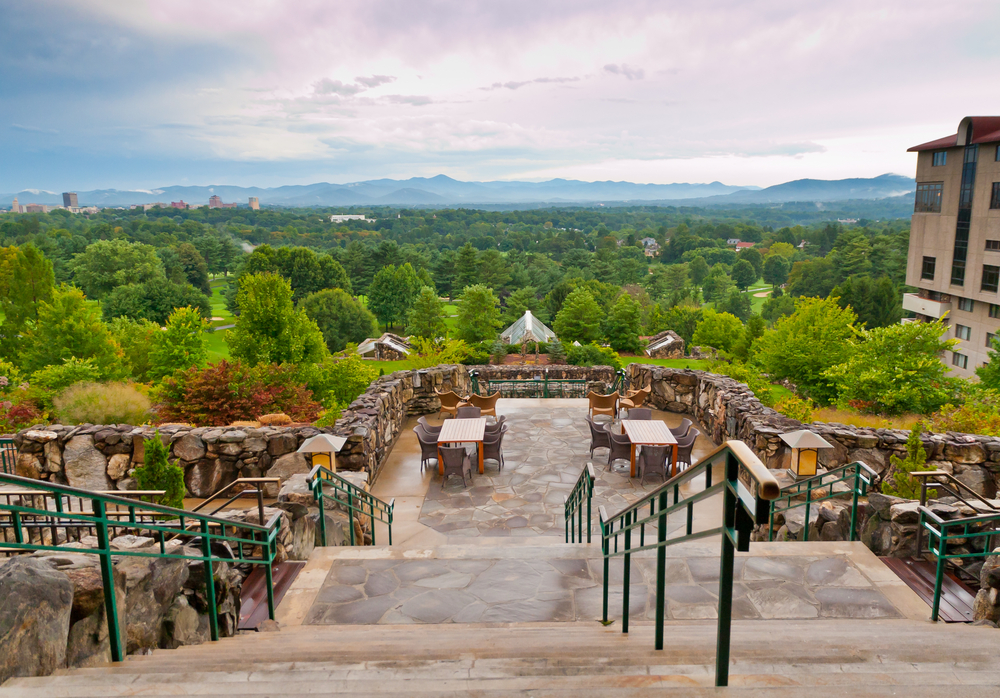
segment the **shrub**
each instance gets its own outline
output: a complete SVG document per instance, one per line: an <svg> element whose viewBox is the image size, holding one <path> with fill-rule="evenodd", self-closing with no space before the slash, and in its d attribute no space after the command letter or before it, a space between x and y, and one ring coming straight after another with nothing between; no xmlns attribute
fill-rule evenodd
<svg viewBox="0 0 1000 698"><path fill-rule="evenodd" d="M813 414L815 407L814 403L810 400L806 399L804 400L796 396L792 395L779 400L774 406L775 410L788 417L799 421L808 424L814 421Z"/></svg>
<svg viewBox="0 0 1000 698"><path fill-rule="evenodd" d="M60 392L54 399L54 407L59 421L69 424L142 424L148 422L150 417L150 400L131 384L114 382L105 384L91 383L79 383Z"/></svg>
<svg viewBox="0 0 1000 698"><path fill-rule="evenodd" d="M548 349L549 364L565 364L567 360L566 352L562 342L557 339L549 344Z"/></svg>
<svg viewBox="0 0 1000 698"><path fill-rule="evenodd" d="M726 375L742 383L746 384L760 401L767 406L772 406L772 400L770 383L765 378L759 370L747 364L738 362L722 362L711 367L712 372Z"/></svg>
<svg viewBox="0 0 1000 698"><path fill-rule="evenodd" d="M91 359L79 359L74 357L65 360L61 363L50 365L33 373L29 385L28 396L44 410L52 410L54 406L53 400L56 395L63 390L77 383L97 383L103 378L101 371Z"/></svg>
<svg viewBox="0 0 1000 698"><path fill-rule="evenodd" d="M6 394L18 388L22 382L22 377L18 368L12 364L0 359L0 395Z"/></svg>
<svg viewBox="0 0 1000 698"><path fill-rule="evenodd" d="M926 452L920 439L922 431L922 425L918 423L911 430L906 445L907 455L905 459L901 459L894 455L890 457L891 470L892 474L891 479L882 482L882 491L887 494L908 499L915 499L919 497L921 487L919 481L909 475L909 473L933 470L933 466L926 466Z"/></svg>
<svg viewBox="0 0 1000 698"><path fill-rule="evenodd" d="M577 346L571 346L567 353L567 362L571 365L583 366L606 365L610 366L616 370L622 367L618 354L609 347L602 347L595 344L588 344Z"/></svg>
<svg viewBox="0 0 1000 698"><path fill-rule="evenodd" d="M312 392L315 399L328 408L335 404L348 405L364 392L379 374L375 367L361 358L351 347L343 353L328 357L320 363L298 367L299 378Z"/></svg>
<svg viewBox="0 0 1000 698"><path fill-rule="evenodd" d="M426 368L442 364L460 364L469 352L469 347L464 341L455 339L430 339L418 337L413 337L410 342L414 352L410 357L411 367L415 369Z"/></svg>
<svg viewBox="0 0 1000 698"><path fill-rule="evenodd" d="M42 412L37 406L30 402L13 402L8 400L0 402L0 432L7 433L14 432L29 426L46 421L47 414Z"/></svg>
<svg viewBox="0 0 1000 698"><path fill-rule="evenodd" d="M471 345L467 345L468 350L464 358L460 359L460 363L464 365L484 365L489 363L490 359L490 355L491 343L485 342L481 342Z"/></svg>
<svg viewBox="0 0 1000 698"><path fill-rule="evenodd" d="M491 355L490 359L494 364L503 365L507 355L507 345L499 340L493 342L491 349Z"/></svg>
<svg viewBox="0 0 1000 698"><path fill-rule="evenodd" d="M341 417L342 411L339 405L335 404L321 412L318 419L314 422L314 426L319 427L330 427L334 426L338 419Z"/></svg>
<svg viewBox="0 0 1000 698"><path fill-rule="evenodd" d="M932 416L931 423L934 430L940 432L948 431L993 436L1000 436L1000 392L980 388L967 396L965 403L960 405L946 404Z"/></svg>
<svg viewBox="0 0 1000 698"><path fill-rule="evenodd" d="M160 499L159 503L165 506L177 508L182 508L186 490L183 469L175 464L171 464L168 459L168 450L161 439L157 430L151 439L145 441L144 448L144 463L135 469L134 474L139 490L164 490L165 494Z"/></svg>

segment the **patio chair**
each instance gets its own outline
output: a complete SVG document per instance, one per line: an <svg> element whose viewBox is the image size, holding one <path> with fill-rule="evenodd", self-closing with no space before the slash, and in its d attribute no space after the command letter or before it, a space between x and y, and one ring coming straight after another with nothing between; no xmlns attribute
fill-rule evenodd
<svg viewBox="0 0 1000 698"><path fill-rule="evenodd" d="M444 473L443 484L451 475L458 475L462 477L463 481L463 485L467 486L466 479L466 474L472 480L472 463L465 448L461 446L453 447L448 447L442 446L440 449Z"/></svg>
<svg viewBox="0 0 1000 698"><path fill-rule="evenodd" d="M489 396L481 396L477 394L470 395L468 402L469 404L480 408L482 416L492 416L496 419L496 403L500 396L500 392L499 391Z"/></svg>
<svg viewBox="0 0 1000 698"><path fill-rule="evenodd" d="M609 433L603 426L596 423L590 415L587 415L586 420L590 429L591 440L590 449L590 453L591 459L593 459L595 450L602 448L611 449L611 441Z"/></svg>
<svg viewBox="0 0 1000 698"><path fill-rule="evenodd" d="M645 400L651 392L651 387L647 387L636 391L629 391L619 402L619 409L623 409L630 410L639 407L644 404Z"/></svg>
<svg viewBox="0 0 1000 698"><path fill-rule="evenodd" d="M679 439L687 436L690 429L693 425L692 421L686 418L684 418L678 428L672 428L668 427L672 434Z"/></svg>
<svg viewBox="0 0 1000 698"><path fill-rule="evenodd" d="M686 469L692 465L692 451L697 437L701 433L696 429L691 429L685 438L678 438L677 455L677 460L676 465L678 472ZM684 464L683 469L680 464Z"/></svg>
<svg viewBox="0 0 1000 698"><path fill-rule="evenodd" d="M497 417L495 422L491 424L487 423L485 426L485 430L486 434L497 433L505 423L507 418L506 415L502 415Z"/></svg>
<svg viewBox="0 0 1000 698"><path fill-rule="evenodd" d="M440 432L442 428L441 426L435 426L430 424L427 420L426 416L421 416L418 420L418 425L422 426L426 432L435 436L436 437Z"/></svg>
<svg viewBox="0 0 1000 698"><path fill-rule="evenodd" d="M631 441L627 434L625 433L619 435L606 428L611 443L608 459L608 466L611 467L614 461L623 459L631 462Z"/></svg>
<svg viewBox="0 0 1000 698"><path fill-rule="evenodd" d="M453 391L440 392L435 389L435 395L439 398L440 402L439 416L443 413L447 412L453 416L455 416L458 408L463 400Z"/></svg>
<svg viewBox="0 0 1000 698"><path fill-rule="evenodd" d="M469 405L465 405L457 408L455 417L459 419L477 418L481 417L481 408Z"/></svg>
<svg viewBox="0 0 1000 698"><path fill-rule="evenodd" d="M508 428L505 424L497 433L490 435L486 435L482 444L484 461L489 460L497 461L500 469L502 470L504 466L502 447L502 440Z"/></svg>
<svg viewBox="0 0 1000 698"><path fill-rule="evenodd" d="M413 428L421 447L421 471L423 471L424 467L429 465L430 460L438 461L438 446L437 435L426 431L419 423L418 426Z"/></svg>
<svg viewBox="0 0 1000 698"><path fill-rule="evenodd" d="M652 410L648 408L631 408L628 412L628 420L652 420Z"/></svg>
<svg viewBox="0 0 1000 698"><path fill-rule="evenodd" d="M617 407L619 396L617 391L609 395L603 395L592 391L588 394L589 404L589 414L592 418L595 414L600 415L605 415L613 417L617 417Z"/></svg>
<svg viewBox="0 0 1000 698"><path fill-rule="evenodd" d="M673 447L667 446L643 445L637 458L637 468L640 479L640 485L643 483L647 474L660 474L664 482L667 480L669 473L669 467L668 460Z"/></svg>

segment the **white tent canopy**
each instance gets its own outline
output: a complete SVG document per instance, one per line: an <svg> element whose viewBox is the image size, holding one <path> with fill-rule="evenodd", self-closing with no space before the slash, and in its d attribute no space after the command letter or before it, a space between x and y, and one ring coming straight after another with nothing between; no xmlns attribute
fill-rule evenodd
<svg viewBox="0 0 1000 698"><path fill-rule="evenodd" d="M532 341L543 342L552 342L556 337L555 333L532 314L530 310L526 310L523 316L517 320L500 334L500 339L507 344L519 344Z"/></svg>

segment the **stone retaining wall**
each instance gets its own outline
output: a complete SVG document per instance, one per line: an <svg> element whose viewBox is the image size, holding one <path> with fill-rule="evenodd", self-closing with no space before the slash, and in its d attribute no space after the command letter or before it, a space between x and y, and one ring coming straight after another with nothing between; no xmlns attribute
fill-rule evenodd
<svg viewBox="0 0 1000 698"><path fill-rule="evenodd" d="M609 366L595 366L589 367L565 365L529 365L512 364L508 365L485 365L468 367L470 372L475 371L479 373L480 393L487 394L486 381L514 380L533 381L539 385L515 386L500 386L503 396L535 396L542 393L542 386L546 381L553 382L564 380L585 380L586 384L553 386L552 392L558 392L558 397L585 397L591 391L602 393L609 392L615 378L615 370Z"/></svg>
<svg viewBox="0 0 1000 698"><path fill-rule="evenodd" d="M884 477L890 471L890 455L904 456L909 430L863 428L840 424L815 422L806 426L763 405L746 385L726 376L701 371L674 369L648 365L632 364L627 369L632 387L652 385L652 391L649 400L656 408L695 416L706 428L716 444L729 439L739 439L748 444L768 467L774 469L787 468L790 451L779 438L780 434L806 428L819 434L835 447L819 451L819 464L830 469L860 459ZM987 498L995 495L1000 484L1000 438L948 432L944 433L924 433L921 438L927 453L927 464L950 473Z"/></svg>

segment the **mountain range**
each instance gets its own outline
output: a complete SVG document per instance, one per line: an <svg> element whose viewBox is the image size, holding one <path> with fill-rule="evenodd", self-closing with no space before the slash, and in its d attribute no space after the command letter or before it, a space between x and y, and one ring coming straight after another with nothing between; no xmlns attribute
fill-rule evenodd
<svg viewBox="0 0 1000 698"><path fill-rule="evenodd" d="M382 179L343 184L322 183L264 188L221 185L205 186L171 186L150 190L126 190L106 189L78 192L79 205L107 207L182 200L194 206L206 205L210 196L217 195L224 201L245 205L249 197L257 197L262 206L309 207L402 205L411 206L473 206L477 204L531 204L664 203L697 203L701 205L744 203L775 203L797 201L834 201L852 199L878 199L912 193L915 188L915 179L886 173L878 177L835 180L800 179L765 188L708 183L641 184L610 181L589 182L563 179L534 182L510 181L464 182L442 175L429 178L416 177L404 180ZM61 194L42 190L24 190L16 193L0 194L0 206L9 206L16 195L21 205L31 203L57 205L62 203Z"/></svg>

